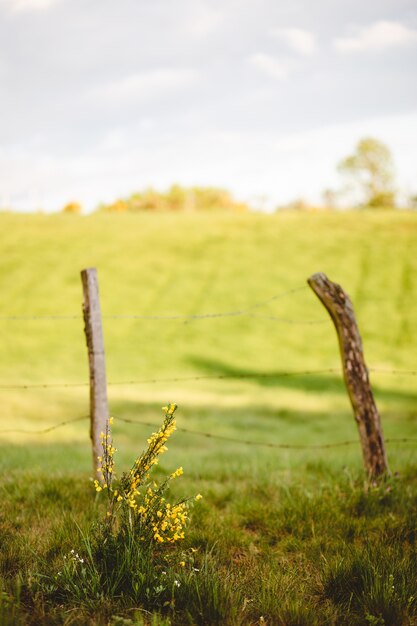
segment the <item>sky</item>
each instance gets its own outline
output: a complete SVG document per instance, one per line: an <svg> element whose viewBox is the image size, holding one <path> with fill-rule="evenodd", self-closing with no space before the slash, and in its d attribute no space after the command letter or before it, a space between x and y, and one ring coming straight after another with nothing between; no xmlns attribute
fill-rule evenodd
<svg viewBox="0 0 417 626"><path fill-rule="evenodd" d="M319 203L324 188L338 189L344 186L336 164L353 151L360 137L373 136L390 146L395 164L397 185L403 195L417 193L417 0L183 0L0 0L0 207L26 211L57 211L70 201L79 201L86 211L150 186L163 191L173 184L224 187L259 210L269 210L298 198Z"/></svg>

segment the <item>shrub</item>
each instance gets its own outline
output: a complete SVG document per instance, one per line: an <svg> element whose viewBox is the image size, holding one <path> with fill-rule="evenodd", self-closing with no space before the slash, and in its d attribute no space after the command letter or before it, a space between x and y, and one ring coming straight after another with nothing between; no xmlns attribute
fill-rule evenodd
<svg viewBox="0 0 417 626"><path fill-rule="evenodd" d="M160 457L167 449L165 444L176 428L175 414L176 404L164 406L165 416L161 428L148 439L148 447L135 461L130 470L117 479L114 461L115 448L110 433L111 418L102 437L103 454L99 459L99 478L94 481L95 490L106 497L105 516L84 534L79 528L79 549L73 549L62 558L60 572L38 576L38 584L52 603L76 605L89 611L106 611L117 606L122 610L132 606L159 612L179 611L203 623L227 623L229 615L233 613L231 593L226 580L220 579L213 566L210 553L198 560L197 549L178 549L178 544L182 542L189 519L190 502L201 498L200 494L192 498L170 503L167 494L170 482L184 473L180 467L159 483L150 478L152 470L157 464Z"/></svg>
<svg viewBox="0 0 417 626"><path fill-rule="evenodd" d="M71 214L81 214L82 210L82 208L80 204L76 202L70 202L63 207L62 212L62 213Z"/></svg>

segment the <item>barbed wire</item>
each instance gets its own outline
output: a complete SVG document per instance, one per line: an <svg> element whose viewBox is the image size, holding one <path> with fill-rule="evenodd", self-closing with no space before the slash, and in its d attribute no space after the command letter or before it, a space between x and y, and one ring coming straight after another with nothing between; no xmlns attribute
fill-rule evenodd
<svg viewBox="0 0 417 626"><path fill-rule="evenodd" d="M68 314L51 314L49 315L4 315L0 316L0 321L14 321L45 320L83 320L82 315Z"/></svg>
<svg viewBox="0 0 417 626"><path fill-rule="evenodd" d="M319 374L330 373L339 373L340 370L333 368L326 368L328 369L297 371L292 372L258 373L224 374L216 375L204 375L177 377L159 378L152 378L136 380L116 381L111 381L107 382L107 386L115 386L163 383L186 382L206 380L247 379L254 378L277 378L290 376ZM91 384L88 382L81 382L77 383L28 383L4 385L0 385L0 389L20 389L65 387L87 387Z"/></svg>
<svg viewBox="0 0 417 626"><path fill-rule="evenodd" d="M233 437L200 431L192 430L177 426L176 431L189 435L198 436L245 445L281 449L306 450L326 449L354 445L358 445L358 440L348 440L337 442L318 444L295 444L268 442L245 440ZM1 434L22 433L20 434L42 435L72 423L78 422L84 420L89 419L89 416L83 416L73 419L64 421L46 428L39 430L13 429L1 431ZM123 418L119 416L115 416L116 420L124 423L145 426L151 428L157 428L160 426L154 423L140 420L134 420L127 418ZM403 438L389 438L385 439L385 443L417 443L417 438Z"/></svg>
<svg viewBox="0 0 417 626"><path fill-rule="evenodd" d="M252 313L252 311L265 306L272 302L288 296L306 290L306 284L280 293L242 309L229 311L195 314L154 315L138 314L104 314L100 317L105 320L116 320L121 319L167 321L181 321L186 322L210 319L244 316L280 322L290 324L304 324L311 325L328 323L326 319L296 319L273 315ZM44 321L53 320L83 320L83 314L46 314L44 315L0 315L0 321ZM365 298L367 303L372 302L379 303L381 299L375 298ZM396 311L392 312L402 320L404 317L404 312Z"/></svg>
<svg viewBox="0 0 417 626"><path fill-rule="evenodd" d="M157 384L217 380L276 379L290 377L331 374L342 374L341 368L324 368L315 370L287 371L267 373L249 373L187 376L181 377L153 378L119 381L108 381L107 386L123 386L149 384ZM66 383L30 383L0 384L0 389L37 389L60 388L89 387L90 382L70 382ZM417 376L417 370L394 370L376 368L370 367L367 372L374 374L401 376Z"/></svg>
<svg viewBox="0 0 417 626"><path fill-rule="evenodd" d="M89 387L89 383L85 382L83 383L35 383L9 384L1 384L0 389L20 389L24 390L29 389L37 389L60 388Z"/></svg>
<svg viewBox="0 0 417 626"><path fill-rule="evenodd" d="M368 372L386 375L400 375L417 376L417 370L395 370L397 369L391 370L383 369L371 368Z"/></svg>
<svg viewBox="0 0 417 626"><path fill-rule="evenodd" d="M228 436L199 431L190 430L177 426L176 430L185 434L194 435L246 445L283 449L298 449L302 450L313 449L323 449L347 446L358 444L359 440L347 440L338 442L319 444L293 444L244 440ZM115 419L124 423L141 425L153 428L158 428L158 425L150 422L119 417L115 415ZM389 438L384 440L387 443L403 443L407 442L413 443L417 442L417 438Z"/></svg>
<svg viewBox="0 0 417 626"><path fill-rule="evenodd" d="M196 314L160 315L126 314L103 314L102 319L132 319L155 320L176 320L187 321L225 317L232 317L250 314L254 317L258 314L250 313L255 310L263 307L270 303L301 291L306 291L306 285L292 288L277 294L267 299L255 303L242 309L220 312ZM45 315L14 315L0 316L0 321L45 320L79 320L84 318L81 314L49 314ZM307 323L322 323L323 320L307 320ZM304 320L287 320L294 323L304 323ZM282 321L287 321L286 318L277 317L276 319Z"/></svg>
<svg viewBox="0 0 417 626"><path fill-rule="evenodd" d="M79 417L64 421L41 430L12 429L5 430L1 430L0 434L22 433L23 434L34 434L38 435L45 434L62 427L72 423L78 422L83 420L90 419L89 415L85 416Z"/></svg>
<svg viewBox="0 0 417 626"><path fill-rule="evenodd" d="M351 441L339 442L332 444L281 444L273 442L259 442L240 439L228 436L199 431L191 430L177 426L176 430L185 434L201 436L202 437L220 440L247 445L253 445L263 447L286 449L311 449L331 447L336 447L344 445L351 445L358 442L356 441ZM159 428L155 423L138 420L134 420L127 418L123 418L119 416L115 416L115 420L129 424L136 424L152 428Z"/></svg>

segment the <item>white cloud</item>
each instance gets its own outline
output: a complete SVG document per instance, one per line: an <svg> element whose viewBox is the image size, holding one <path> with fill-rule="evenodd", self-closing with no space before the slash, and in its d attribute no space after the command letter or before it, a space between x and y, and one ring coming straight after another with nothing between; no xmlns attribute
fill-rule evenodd
<svg viewBox="0 0 417 626"><path fill-rule="evenodd" d="M48 9L57 4L61 0L0 0L0 7L4 7L12 12L18 13L22 12L39 11L43 11Z"/></svg>
<svg viewBox="0 0 417 626"><path fill-rule="evenodd" d="M282 59L260 52L258 52L251 55L248 60L250 64L264 74L274 79L281 80L286 79L293 69L294 67L294 63L287 59Z"/></svg>
<svg viewBox="0 0 417 626"><path fill-rule="evenodd" d="M299 54L306 56L311 56L317 49L315 35L310 31L298 28L286 28L282 29L274 29L271 31L271 35L283 40L290 48L290 49Z"/></svg>
<svg viewBox="0 0 417 626"><path fill-rule="evenodd" d="M186 185L213 185L228 188L238 197L245 200L262 195L267 196L266 208L287 203L297 197L304 197L313 202L320 202L322 190L327 187L340 188L341 182L335 166L346 154L350 154L357 139L366 135L376 136L391 148L397 168L399 188L409 188L415 192L415 164L417 160L417 149L414 137L417 131L417 113L406 115L365 119L354 123L331 125L308 131L284 133L215 131L203 128L180 139L161 142L155 141L155 133L139 134L126 128L115 129L113 138L109 137L111 150L103 150L103 144L92 144L84 154L65 155L45 152L36 147L29 149L25 146L13 151L0 149L0 207L11 205L17 209L34 210L41 206L48 210L58 210L71 199L75 199L90 211L102 200L109 201L148 186L165 189L175 182Z"/></svg>
<svg viewBox="0 0 417 626"><path fill-rule="evenodd" d="M194 70L189 68L159 68L151 71L137 73L105 84L93 87L88 94L88 99L95 101L99 99L104 103L114 104L115 103L123 103L138 102L156 97L165 92L178 89L194 83L198 77L198 73Z"/></svg>
<svg viewBox="0 0 417 626"><path fill-rule="evenodd" d="M101 136L94 148L99 154L108 154L121 153L128 149L137 142L138 135L142 142L148 137L150 133L154 133L157 124L156 120L149 118L142 118L133 126L131 125L115 127L108 130Z"/></svg>
<svg viewBox="0 0 417 626"><path fill-rule="evenodd" d="M223 14L219 11L209 6L204 2L193 0L185 17L184 22L185 30L194 37L202 37L207 35L216 30L223 19Z"/></svg>
<svg viewBox="0 0 417 626"><path fill-rule="evenodd" d="M417 31L409 28L400 22L394 21L377 21L365 27L355 27L353 36L348 37L336 38L334 41L334 46L339 52L346 53L366 51L379 51L387 48L406 45L417 42Z"/></svg>

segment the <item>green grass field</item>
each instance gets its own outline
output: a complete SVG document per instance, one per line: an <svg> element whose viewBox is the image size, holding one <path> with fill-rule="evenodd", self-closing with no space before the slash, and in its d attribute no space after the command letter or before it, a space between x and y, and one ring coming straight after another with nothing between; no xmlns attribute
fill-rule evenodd
<svg viewBox="0 0 417 626"><path fill-rule="evenodd" d="M415 555L417 498L416 443L387 444L390 467L398 475L386 486L366 492L359 445L325 449L293 450L251 445L177 431L158 472L184 467L184 476L176 487L179 494L202 492L204 500L196 509L186 545L198 547L201 560L205 553L218 577L217 588L207 572L205 586L207 612L178 605L172 612L148 605L147 614L121 601L59 606L27 583L36 572L53 569L78 540L76 523L84 529L99 510L88 479L92 474L87 418L42 435L30 432L88 415L88 368L81 310L82 296L80 269L98 267L106 349L110 402L119 467L126 469L145 444L152 427L123 423L122 418L159 425L162 404L178 402L178 428L260 443L312 445L358 439L356 428L341 377L336 335L327 314L305 282L313 272L322 271L345 288L354 302L368 366L380 370L417 371L417 215L410 213L348 213L344 214L216 215L151 215L35 216L1 215L0 387L2 396L1 435L0 583L4 590L0 606L0 623L183 624L310 624L417 624ZM417 376L375 372L370 374L386 438L417 438ZM248 310L251 314L188 320L136 319L110 316L185 316ZM57 315L70 319L29 319ZM207 376L204 380L171 380ZM282 376L287 371L305 374Z"/></svg>

